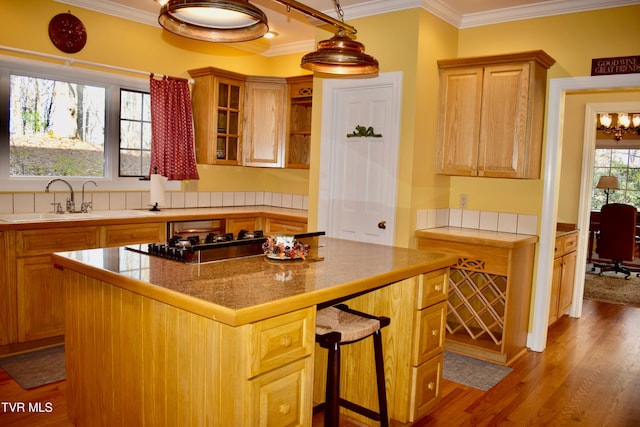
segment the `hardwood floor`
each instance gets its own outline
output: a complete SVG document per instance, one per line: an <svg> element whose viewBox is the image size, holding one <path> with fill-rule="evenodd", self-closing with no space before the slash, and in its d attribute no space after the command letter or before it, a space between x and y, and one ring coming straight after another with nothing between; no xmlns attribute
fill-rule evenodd
<svg viewBox="0 0 640 427"><path fill-rule="evenodd" d="M585 301L582 319L563 317L550 329L547 349L544 353L529 352L514 363L514 371L488 393L447 381L443 381L441 402L430 415L413 425L420 426L596 426L624 427L640 426L640 406L638 399L640 395L640 308ZM22 390L10 377L0 370L0 403L0 426L69 426L66 417L65 382L61 382L29 391ZM44 410L46 403L51 403L51 413L10 412L8 403L15 403L41 402ZM321 416L314 418L314 426L321 426ZM342 426L356 426L346 421Z"/></svg>

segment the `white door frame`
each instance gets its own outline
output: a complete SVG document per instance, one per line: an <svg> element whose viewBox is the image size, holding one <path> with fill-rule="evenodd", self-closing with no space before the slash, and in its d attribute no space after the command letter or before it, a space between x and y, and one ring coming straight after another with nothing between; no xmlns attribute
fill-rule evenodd
<svg viewBox="0 0 640 427"><path fill-rule="evenodd" d="M640 74L568 78L551 79L549 88L547 121L546 144L543 183L543 194L538 259L535 292L533 296L534 300L532 325L527 341L527 346L534 351L543 351L546 346L553 260L554 254L559 182L562 152L562 142L561 138L564 119L564 103L566 92L573 91L585 91L609 89L635 89L640 88ZM578 219L579 236L577 257L586 257L586 237L588 231L589 223L585 221L584 215L580 215ZM577 293L574 293L574 304L570 314L574 316L581 312L581 307L576 306ZM585 279L583 270L581 279ZM591 184L589 180L589 189Z"/></svg>
<svg viewBox="0 0 640 427"><path fill-rule="evenodd" d="M328 230L331 218L332 204L332 197L331 178L333 171L333 166L330 162L332 142L331 138L334 133L334 125L338 120L334 117L340 110L335 104L337 97L334 93L344 90L356 88L371 88L392 86L393 98L391 102L392 110L396 116L392 120L392 128L386 133L394 135L387 140L396 145L395 154L395 159L390 159L393 169L389 171L389 176L395 177L391 197L393 205L392 216L386 219L386 232L384 244L393 245L395 237L395 211L397 192L397 183L400 129L400 120L402 80L403 72L394 72L380 73L376 78L354 79L323 79L322 112L318 204L318 230Z"/></svg>
<svg viewBox="0 0 640 427"><path fill-rule="evenodd" d="M574 291L570 316L575 317L580 317L582 313L584 290L585 270L588 248L591 207L593 174L596 143L596 129L594 125L597 119L597 114L616 112L640 112L640 102L613 102L609 103L586 103L583 156L578 221L578 247Z"/></svg>

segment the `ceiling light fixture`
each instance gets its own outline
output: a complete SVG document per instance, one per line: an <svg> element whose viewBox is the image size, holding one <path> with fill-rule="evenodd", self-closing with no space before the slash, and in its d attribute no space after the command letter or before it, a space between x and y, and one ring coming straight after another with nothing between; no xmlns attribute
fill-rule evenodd
<svg viewBox="0 0 640 427"><path fill-rule="evenodd" d="M612 127L613 119L610 113L598 114L598 121L600 125L596 128L602 131L606 134L609 135L613 134L615 140L620 141L624 134L640 134L640 113L617 113L617 118L616 125Z"/></svg>
<svg viewBox="0 0 640 427"><path fill-rule="evenodd" d="M163 28L177 35L204 41L217 42L236 42L253 40L262 37L268 30L267 18L263 11L245 0L170 0L161 7L158 22Z"/></svg>
<svg viewBox="0 0 640 427"><path fill-rule="evenodd" d="M231 42L248 41L262 37L268 31L267 16L258 8L245 0L168 0L161 8L158 21L163 28L175 34L200 40L215 42ZM319 42L317 51L305 55L301 61L301 67L317 73L344 75L369 75L378 74L378 60L364 53L364 45L353 39L357 31L353 26L344 23L343 12L338 0L333 0L340 20L334 18L294 0L274 0L286 6L288 11L292 8L338 28L336 35L330 39ZM155 0L161 2L167 0Z"/></svg>

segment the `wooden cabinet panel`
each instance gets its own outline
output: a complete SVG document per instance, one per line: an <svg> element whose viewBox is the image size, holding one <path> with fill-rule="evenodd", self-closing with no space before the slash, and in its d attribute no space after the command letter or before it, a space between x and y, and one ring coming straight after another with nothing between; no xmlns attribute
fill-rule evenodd
<svg viewBox="0 0 640 427"><path fill-rule="evenodd" d="M413 371L411 388L412 392L412 399L410 405L410 422L415 421L428 413L430 409L434 406L440 396L441 377L443 364L443 354L440 354L429 361L419 366L412 369Z"/></svg>
<svg viewBox="0 0 640 427"><path fill-rule="evenodd" d="M298 222L286 220L271 218L265 218L265 222L264 231L265 234L286 233L294 234L299 233L303 233L307 231L307 224L302 222Z"/></svg>
<svg viewBox="0 0 640 427"><path fill-rule="evenodd" d="M566 313L572 305L577 255L577 231L560 236L556 238L555 246L551 290L549 313L549 325L551 325Z"/></svg>
<svg viewBox="0 0 640 427"><path fill-rule="evenodd" d="M16 232L16 251L19 256L27 256L49 254L54 252L92 248L97 247L98 241L98 227L69 227L64 228L29 230L20 231Z"/></svg>
<svg viewBox="0 0 640 427"><path fill-rule="evenodd" d="M233 233L235 237L242 230L251 231L260 230L262 222L260 217L256 217L252 216L253 217L231 218L226 218L226 233Z"/></svg>
<svg viewBox="0 0 640 427"><path fill-rule="evenodd" d="M132 224L104 226L101 229L101 246L105 247L109 247L140 243L162 242L166 240L166 223L144 223L142 224Z"/></svg>
<svg viewBox="0 0 640 427"><path fill-rule="evenodd" d="M287 102L287 88L285 79L248 77L245 86L245 119L243 123L244 143L244 150L245 156L243 164L247 166L270 167L284 167L284 154L286 142L285 131L286 121L285 114Z"/></svg>
<svg viewBox="0 0 640 427"><path fill-rule="evenodd" d="M552 272L552 280L550 300L549 317L548 324L550 325L555 322L558 318L558 306L560 291L560 286L562 278L562 257L554 258Z"/></svg>
<svg viewBox="0 0 640 427"><path fill-rule="evenodd" d="M529 167L523 163L529 160L527 154L527 111L529 107L529 63L485 67L484 71L481 122L479 143L478 176L493 176L516 177Z"/></svg>
<svg viewBox="0 0 640 427"><path fill-rule="evenodd" d="M417 334L415 342L417 346L414 356L414 365L420 365L435 356L442 353L444 349L445 329L445 322L447 309L446 302L442 302L433 306L420 311L416 313L416 330Z"/></svg>
<svg viewBox="0 0 640 427"><path fill-rule="evenodd" d="M480 124L482 81L482 68L443 69L440 74L440 93L439 108L440 118L438 122L437 173L452 175L471 176L477 175L478 151Z"/></svg>
<svg viewBox="0 0 640 427"><path fill-rule="evenodd" d="M542 135L547 70L555 61L542 50L514 54L445 60L437 61L440 68L440 82L437 163L437 173L449 175L536 179L540 175Z"/></svg>
<svg viewBox="0 0 640 427"><path fill-rule="evenodd" d="M289 115L288 127L289 131L287 140L286 157L286 168L301 168L308 169L310 161L311 141L312 111L313 81L313 75L306 75L286 79L289 84Z"/></svg>
<svg viewBox="0 0 640 427"><path fill-rule="evenodd" d="M194 81L192 96L195 140L197 162L202 164L239 165L242 160L242 121L244 105L244 84L245 76L227 71L211 67L207 67L188 71Z"/></svg>
<svg viewBox="0 0 640 427"><path fill-rule="evenodd" d="M17 290L18 324L18 340L22 342L61 335L64 333L64 306L62 276L60 271L53 268L50 256L41 256L18 259Z"/></svg>
<svg viewBox="0 0 640 427"><path fill-rule="evenodd" d="M250 400L252 407L251 413L255 419L247 425L260 426L300 426L311 425L311 389L313 373L313 360L310 356L303 359L298 360L273 371L260 376L252 381L252 396Z"/></svg>
<svg viewBox="0 0 640 427"><path fill-rule="evenodd" d="M251 376L255 376L292 361L312 354L315 337L312 331L315 324L315 309L305 309L262 321L251 325L251 329L249 341L251 358L249 371Z"/></svg>
<svg viewBox="0 0 640 427"><path fill-rule="evenodd" d="M417 300L418 304L417 308L422 309L446 300L448 293L448 276L440 271L436 271L421 275L419 281L418 296Z"/></svg>

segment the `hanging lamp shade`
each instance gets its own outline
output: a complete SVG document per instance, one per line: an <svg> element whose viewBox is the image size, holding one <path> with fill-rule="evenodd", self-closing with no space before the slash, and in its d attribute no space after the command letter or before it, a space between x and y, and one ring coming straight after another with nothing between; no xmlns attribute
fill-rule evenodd
<svg viewBox="0 0 640 427"><path fill-rule="evenodd" d="M268 30L267 17L260 9L245 0L170 0L161 7L158 22L163 28L177 35L199 40L214 42L236 42L253 40L262 37Z"/></svg>
<svg viewBox="0 0 640 427"><path fill-rule="evenodd" d="M305 69L320 73L346 75L356 75L377 74L379 70L379 65L377 60L371 56L364 53L364 45L348 37L345 31L339 31L335 36L328 40L319 41L317 51L304 55L301 61L301 67Z"/></svg>

